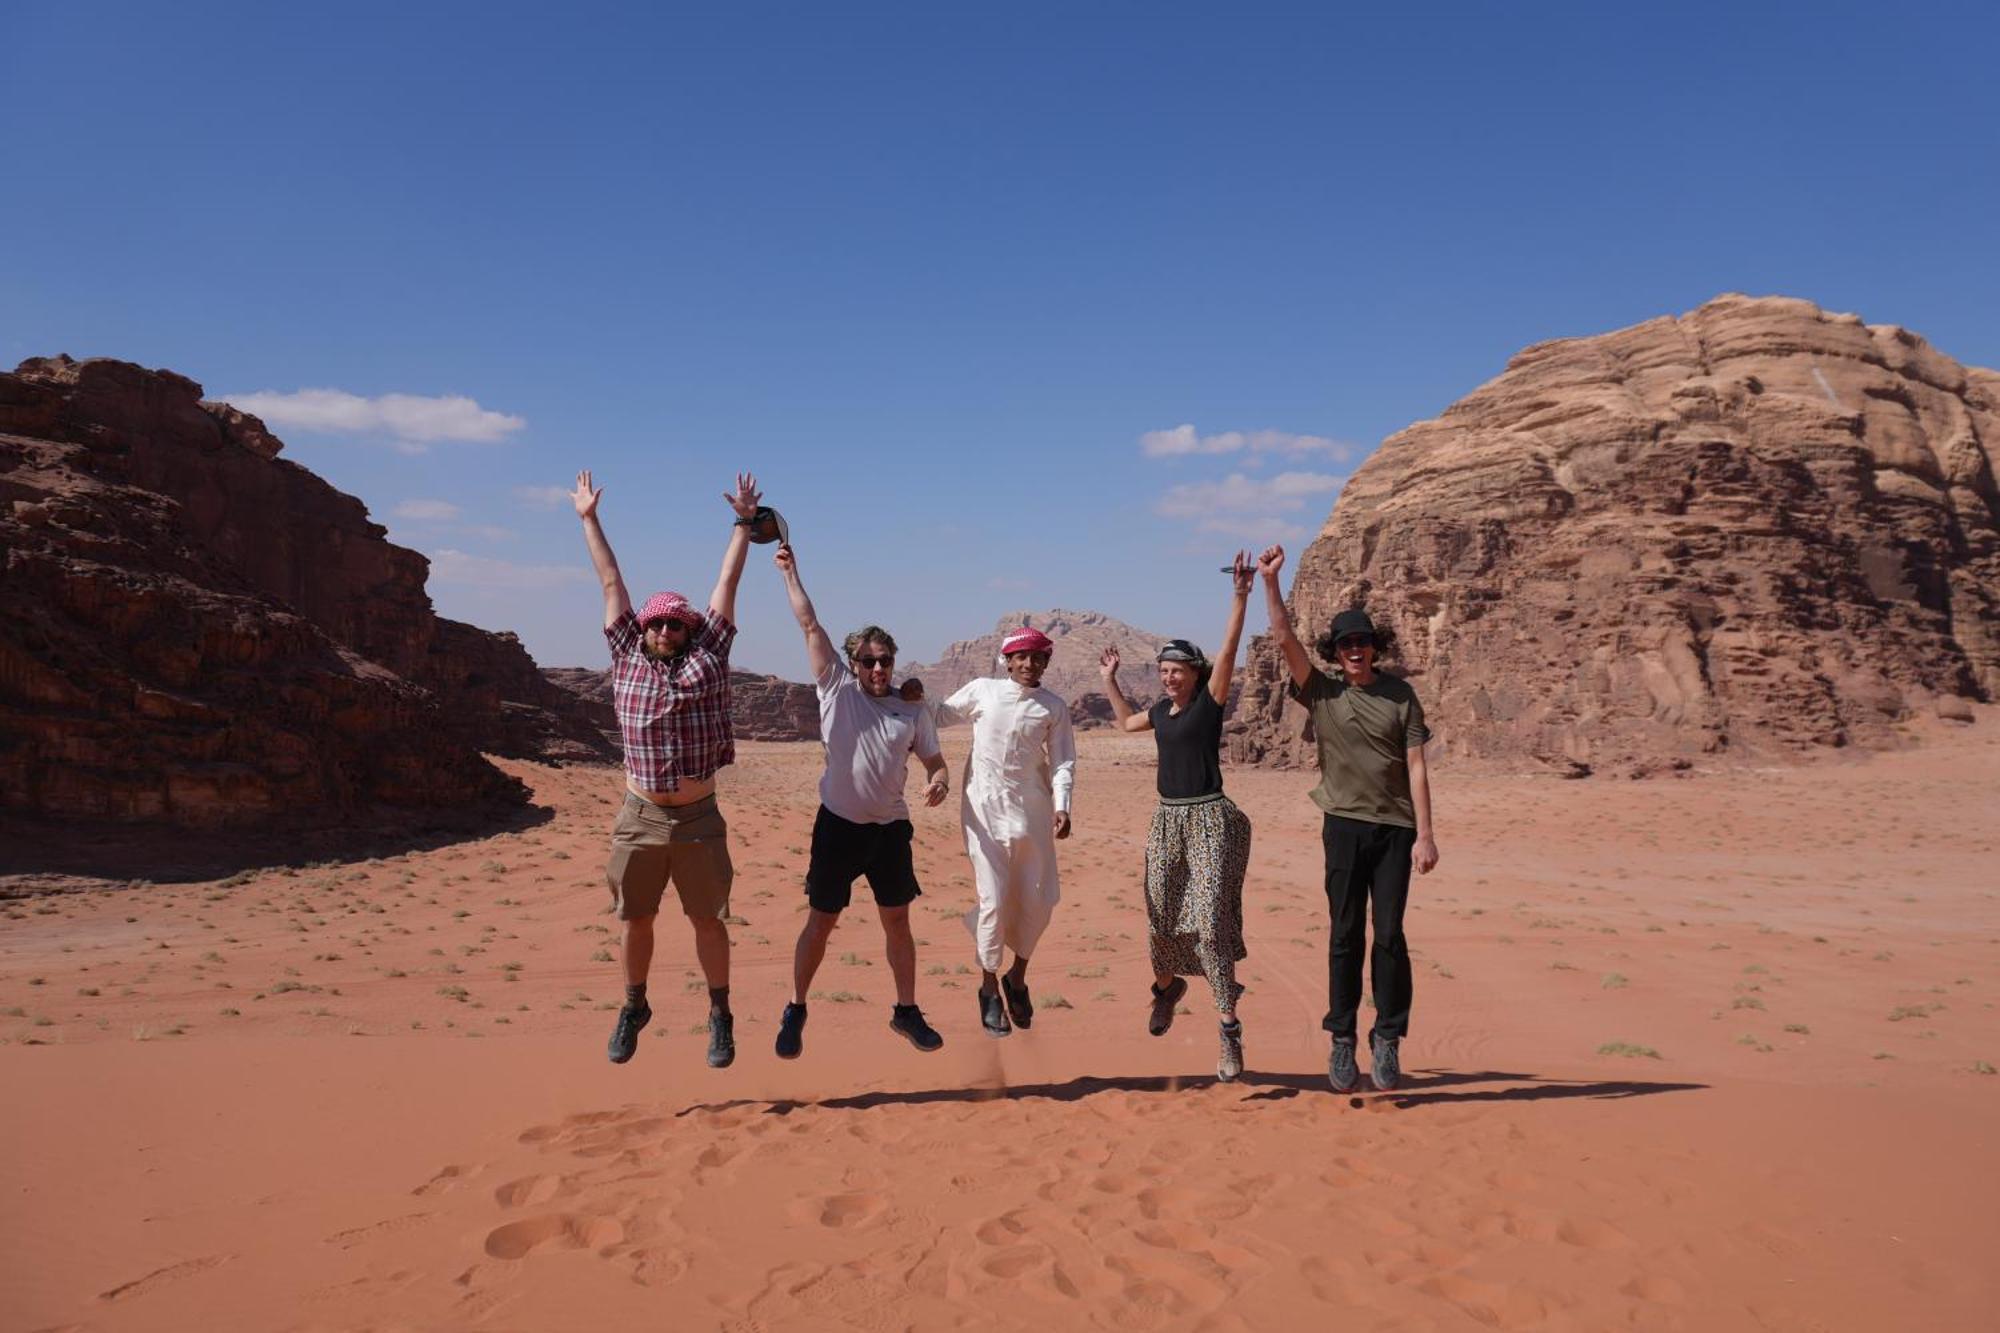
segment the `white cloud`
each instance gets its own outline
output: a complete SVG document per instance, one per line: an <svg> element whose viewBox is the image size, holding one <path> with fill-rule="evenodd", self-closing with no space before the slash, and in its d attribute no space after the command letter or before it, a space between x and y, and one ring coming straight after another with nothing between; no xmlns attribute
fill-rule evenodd
<svg viewBox="0 0 2000 1333"><path fill-rule="evenodd" d="M592 577L587 570L575 565L533 565L477 556L447 548L431 554L431 577L434 582L497 589L549 589L587 581Z"/></svg>
<svg viewBox="0 0 2000 1333"><path fill-rule="evenodd" d="M572 492L557 486L518 486L513 488L513 493L516 498L527 504L544 507L554 507L570 502Z"/></svg>
<svg viewBox="0 0 2000 1333"><path fill-rule="evenodd" d="M385 433L407 445L420 446L439 441L492 443L525 426L525 419L484 408L473 399L462 395L424 396L395 393L369 398L336 389L310 388L288 393L270 391L228 396L225 400L242 410L259 416L273 429L328 433Z"/></svg>
<svg viewBox="0 0 2000 1333"><path fill-rule="evenodd" d="M1345 479L1340 475L1308 472L1285 472L1266 479L1254 479L1237 472L1218 482L1183 483L1170 488L1156 501L1155 511L1165 516L1212 519L1219 514L1244 514L1263 515L1300 510L1310 498L1336 492Z"/></svg>
<svg viewBox="0 0 2000 1333"><path fill-rule="evenodd" d="M1253 456L1276 454L1292 456L1319 453L1344 461L1352 455L1348 445L1326 437L1268 430L1250 431L1230 431L1204 436L1199 435L1193 425L1185 423L1171 429L1146 432L1139 438L1142 451L1147 457L1168 457L1246 453Z"/></svg>
<svg viewBox="0 0 2000 1333"><path fill-rule="evenodd" d="M397 504L392 511L394 517L403 519L430 522L441 522L456 519L461 511L457 505L440 500L407 500Z"/></svg>
<svg viewBox="0 0 2000 1333"><path fill-rule="evenodd" d="M1198 531L1223 535L1241 539L1256 545L1275 542L1284 543L1298 542L1310 535L1308 529L1284 519L1275 517L1240 516L1236 517L1206 517L1197 524Z"/></svg>
<svg viewBox="0 0 2000 1333"><path fill-rule="evenodd" d="M517 535L513 530L500 525L484 524L465 524L459 526L457 530L490 542L512 541Z"/></svg>

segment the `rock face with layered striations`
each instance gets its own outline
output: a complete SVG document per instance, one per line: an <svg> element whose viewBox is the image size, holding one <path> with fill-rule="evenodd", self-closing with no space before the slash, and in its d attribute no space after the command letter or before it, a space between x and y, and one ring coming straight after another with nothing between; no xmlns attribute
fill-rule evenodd
<svg viewBox="0 0 2000 1333"><path fill-rule="evenodd" d="M928 699L940 702L971 679L998 674L999 646L1008 633L1027 624L1044 632L1056 644L1042 684L1070 703L1073 723L1079 727L1103 726L1112 715L1099 672L1099 657L1106 647L1116 647L1122 656L1119 683L1127 698L1141 709L1161 697L1154 659L1165 638L1134 627L1100 612L1053 609L1044 612L1012 611L1000 617L992 633L948 645L935 664L916 663L899 667L897 681L914 675L923 681ZM1212 652L1213 643L1202 645Z"/></svg>
<svg viewBox="0 0 2000 1333"><path fill-rule="evenodd" d="M1537 344L1441 416L1393 434L1351 478L1319 535L1299 558L1291 606L1308 648L1339 608L1361 603L1399 635L1402 668L1425 700L1442 754L1582 772L1637 773L1729 757L1766 759L1827 747L1896 745L1899 723L1926 711L1959 718L2000 691L2000 534L1992 452L2000 433L2000 373L1962 366L1909 331L1823 311L1804 300L1732 296L1610 334ZM1253 644L1232 750L1239 760L1310 763L1301 710L1284 700L1282 662L1266 638Z"/></svg>
<svg viewBox="0 0 2000 1333"><path fill-rule="evenodd" d="M605 759L611 756L575 699L544 680L516 639L436 617L425 592L426 558L389 542L359 502L278 455L282 446L254 416L202 400L200 386L178 375L112 360L31 359L0 379L0 533L7 593L0 615L0 807L31 818L154 822L184 828L340 824L381 806L424 811L522 802L525 790L480 757L481 750L529 758Z"/></svg>

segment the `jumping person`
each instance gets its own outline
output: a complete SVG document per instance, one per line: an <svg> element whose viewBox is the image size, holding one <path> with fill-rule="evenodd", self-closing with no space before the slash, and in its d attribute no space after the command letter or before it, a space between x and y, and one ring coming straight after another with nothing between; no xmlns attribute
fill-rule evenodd
<svg viewBox="0 0 2000 1333"><path fill-rule="evenodd" d="M1242 892L1252 838L1250 821L1224 794L1219 758L1224 712L1255 568L1241 551L1233 560L1231 607L1220 650L1212 664L1192 642L1178 638L1167 643L1156 656L1164 697L1144 713L1136 712L1115 681L1120 658L1116 648L1106 649L1100 659L1101 676L1119 726L1127 732L1153 730L1156 740L1158 805L1152 819L1146 850L1146 891L1150 954L1155 975L1148 1029L1155 1037L1168 1031L1190 975L1205 975L1221 1018L1218 1078L1230 1082L1243 1072L1242 1027L1234 1010L1243 988L1235 980L1235 964L1247 957L1242 928Z"/></svg>
<svg viewBox="0 0 2000 1333"><path fill-rule="evenodd" d="M865 874L876 901L897 996L889 1025L921 1051L939 1050L944 1040L926 1021L915 1000L915 945L909 921L909 905L921 892L912 860L913 827L903 795L909 756L914 752L927 773L926 805L938 806L948 793L948 778L933 721L920 706L905 701L890 688L897 646L887 630L872 624L847 636L843 665L800 582L792 547L784 543L775 555L795 618L805 637L818 695L825 760L806 882L809 911L795 950L793 1001L785 1007L775 1045L777 1056L791 1060L802 1054L808 991L842 911L850 904L854 879Z"/></svg>
<svg viewBox="0 0 2000 1333"><path fill-rule="evenodd" d="M1411 873L1426 874L1438 864L1424 747L1429 735L1419 698L1408 682L1375 669L1390 639L1362 609L1342 610L1315 645L1320 656L1340 669L1333 676L1312 667L1277 586L1285 551L1275 544L1259 557L1271 627L1290 674L1289 696L1309 709L1316 733L1321 777L1310 797L1321 810L1326 893L1332 922L1328 963L1329 1010L1322 1024L1333 1036L1327 1077L1334 1091L1349 1092L1359 1084L1356 1044L1368 912L1372 900L1374 940L1368 961L1376 1013L1370 1034L1372 1083L1380 1090L1392 1090L1400 1080L1399 1043L1407 1033L1413 994L1412 970L1403 925Z"/></svg>
<svg viewBox="0 0 2000 1333"><path fill-rule="evenodd" d="M705 614L676 592L657 592L636 614L597 515L602 493L587 470L579 473L571 496L604 596L604 630L612 658L612 683L624 754L626 792L613 832L607 876L614 905L624 926L625 999L607 1048L612 1063L629 1061L652 1014L645 989L654 947L654 922L670 880L694 932L696 954L710 991L708 1065L726 1068L736 1056L729 992L730 942L725 922L733 876L725 821L716 803L716 771L734 761L728 657L737 630L733 620L736 594L760 497L753 475L738 474L735 492L723 496L737 515Z"/></svg>
<svg viewBox="0 0 2000 1333"><path fill-rule="evenodd" d="M1070 802L1076 752L1067 702L1040 685L1054 645L1041 631L1025 626L1010 633L1000 647L1007 676L974 679L940 705L938 721L969 720L974 729L962 793L961 824L974 874L977 904L964 918L973 935L982 977L979 999L982 1024L990 1035L1001 1037L1032 1024L1033 1008L1026 980L1029 961L1059 899L1055 841L1070 837ZM1013 951L1014 963L1001 975L1005 952Z"/></svg>

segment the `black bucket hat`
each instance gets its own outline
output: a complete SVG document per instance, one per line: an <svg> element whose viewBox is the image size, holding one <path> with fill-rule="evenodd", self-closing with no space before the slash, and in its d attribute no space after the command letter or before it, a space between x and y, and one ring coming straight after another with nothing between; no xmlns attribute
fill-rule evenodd
<svg viewBox="0 0 2000 1333"><path fill-rule="evenodd" d="M1336 644L1345 638L1355 635L1365 635L1373 639L1378 636L1377 628L1367 613L1359 608L1352 608L1341 612L1334 618L1330 633L1331 641Z"/></svg>

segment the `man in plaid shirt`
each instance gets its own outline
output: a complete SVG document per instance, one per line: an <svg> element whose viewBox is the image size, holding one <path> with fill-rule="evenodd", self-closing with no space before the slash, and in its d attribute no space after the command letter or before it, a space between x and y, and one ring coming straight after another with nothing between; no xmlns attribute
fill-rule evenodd
<svg viewBox="0 0 2000 1333"><path fill-rule="evenodd" d="M626 998L607 1048L611 1062L623 1063L634 1055L639 1034L652 1018L645 990L654 947L654 921L670 881L693 929L696 953L710 993L708 1064L719 1069L733 1063L735 1051L729 996L730 942L725 921L733 875L725 821L717 806L715 773L734 760L728 656L737 631L733 620L736 594L760 497L752 475L738 474L735 492L723 496L738 516L706 612L697 611L679 592L657 592L636 613L596 513L603 491L586 471L579 473L572 498L604 594L605 634L611 651L614 696L624 753L626 792L614 830L606 878L624 930Z"/></svg>

